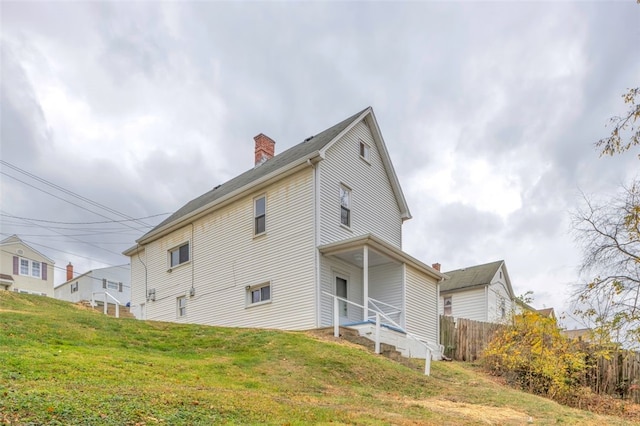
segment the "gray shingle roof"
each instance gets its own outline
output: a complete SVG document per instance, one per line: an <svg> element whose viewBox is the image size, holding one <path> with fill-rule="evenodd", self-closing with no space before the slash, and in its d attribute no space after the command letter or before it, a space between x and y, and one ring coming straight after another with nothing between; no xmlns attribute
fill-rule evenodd
<svg viewBox="0 0 640 426"><path fill-rule="evenodd" d="M311 154L320 150L351 124L363 113L369 108L366 108L333 126L275 156L257 167L251 169L198 197L190 201L142 237L140 241L158 229L177 221L191 213L241 188L246 186L271 173Z"/></svg>
<svg viewBox="0 0 640 426"><path fill-rule="evenodd" d="M493 262L455 270L449 272L445 272L450 278L442 282L440 293L455 290L479 286L490 284L492 279L500 267L505 262L502 260Z"/></svg>

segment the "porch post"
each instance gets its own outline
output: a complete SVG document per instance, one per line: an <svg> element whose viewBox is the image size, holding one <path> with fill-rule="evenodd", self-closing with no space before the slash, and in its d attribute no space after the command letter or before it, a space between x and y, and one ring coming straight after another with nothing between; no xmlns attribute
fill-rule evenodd
<svg viewBox="0 0 640 426"><path fill-rule="evenodd" d="M363 321L367 321L368 319L369 288L368 287L368 246L364 244L363 251L363 296L364 300L363 307L364 305L363 316L364 316Z"/></svg>

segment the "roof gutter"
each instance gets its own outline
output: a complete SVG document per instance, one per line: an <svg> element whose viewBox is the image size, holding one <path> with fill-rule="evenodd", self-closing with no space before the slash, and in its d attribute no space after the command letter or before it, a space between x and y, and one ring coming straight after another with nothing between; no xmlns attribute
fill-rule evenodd
<svg viewBox="0 0 640 426"><path fill-rule="evenodd" d="M257 190L275 180L279 180L307 167L309 163L314 164L325 158L319 151L317 151L270 173L206 205L201 207L171 223L167 224L161 228L157 229L147 236L135 241L140 245L149 243L181 227L186 223L196 220L209 213L212 208L219 208L233 201L251 190ZM125 254L135 253L134 248L126 250Z"/></svg>

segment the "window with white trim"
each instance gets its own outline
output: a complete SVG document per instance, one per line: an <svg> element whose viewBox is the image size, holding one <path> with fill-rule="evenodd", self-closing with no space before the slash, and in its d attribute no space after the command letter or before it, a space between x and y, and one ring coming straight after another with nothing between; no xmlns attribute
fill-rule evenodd
<svg viewBox="0 0 640 426"><path fill-rule="evenodd" d="M444 302L443 306L444 310L444 315L447 316L452 316L452 297L450 296L446 296L448 297L444 297Z"/></svg>
<svg viewBox="0 0 640 426"><path fill-rule="evenodd" d="M363 159L368 162L370 161L370 146L364 142L365 141L360 140L359 148L360 156Z"/></svg>
<svg viewBox="0 0 640 426"><path fill-rule="evenodd" d="M170 267L175 267L187 262L190 260L189 246L189 242L188 242L178 247L172 248L174 249L169 250L169 257Z"/></svg>
<svg viewBox="0 0 640 426"><path fill-rule="evenodd" d="M500 304L500 309L499 307L500 312L500 316L503 320L506 316L506 303L504 299L501 299Z"/></svg>
<svg viewBox="0 0 640 426"><path fill-rule="evenodd" d="M116 290L118 290L118 282L111 281L107 280L107 289Z"/></svg>
<svg viewBox="0 0 640 426"><path fill-rule="evenodd" d="M19 261L19 270L18 268L19 275L28 276L39 278L43 277L42 276L42 263L40 262L24 258L20 258Z"/></svg>
<svg viewBox="0 0 640 426"><path fill-rule="evenodd" d="M78 290L78 282L77 282L70 284L71 293L77 292Z"/></svg>
<svg viewBox="0 0 640 426"><path fill-rule="evenodd" d="M341 214L340 218L341 224L350 227L351 225L351 190L342 184L340 187L340 196Z"/></svg>
<svg viewBox="0 0 640 426"><path fill-rule="evenodd" d="M266 232L266 196L262 196L254 199L254 235L258 235L262 234Z"/></svg>
<svg viewBox="0 0 640 426"><path fill-rule="evenodd" d="M247 288L247 305L254 305L259 304L266 303L271 301L271 283L264 283L259 285L258 285Z"/></svg>
<svg viewBox="0 0 640 426"><path fill-rule="evenodd" d="M177 313L178 317L182 317L186 316L186 308L187 300L186 296L182 296L177 298Z"/></svg>

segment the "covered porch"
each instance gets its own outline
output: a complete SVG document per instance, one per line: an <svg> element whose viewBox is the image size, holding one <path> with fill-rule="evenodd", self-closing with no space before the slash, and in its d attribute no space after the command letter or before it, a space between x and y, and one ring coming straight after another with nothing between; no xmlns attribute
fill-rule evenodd
<svg viewBox="0 0 640 426"><path fill-rule="evenodd" d="M372 235L368 234L362 236L320 246L320 289L319 324L324 327L337 325L359 327L365 324L374 324L377 316L379 324L387 330L412 336L417 340L428 343L433 348L438 348L438 284L445 276L438 271L422 263L399 249Z"/></svg>

